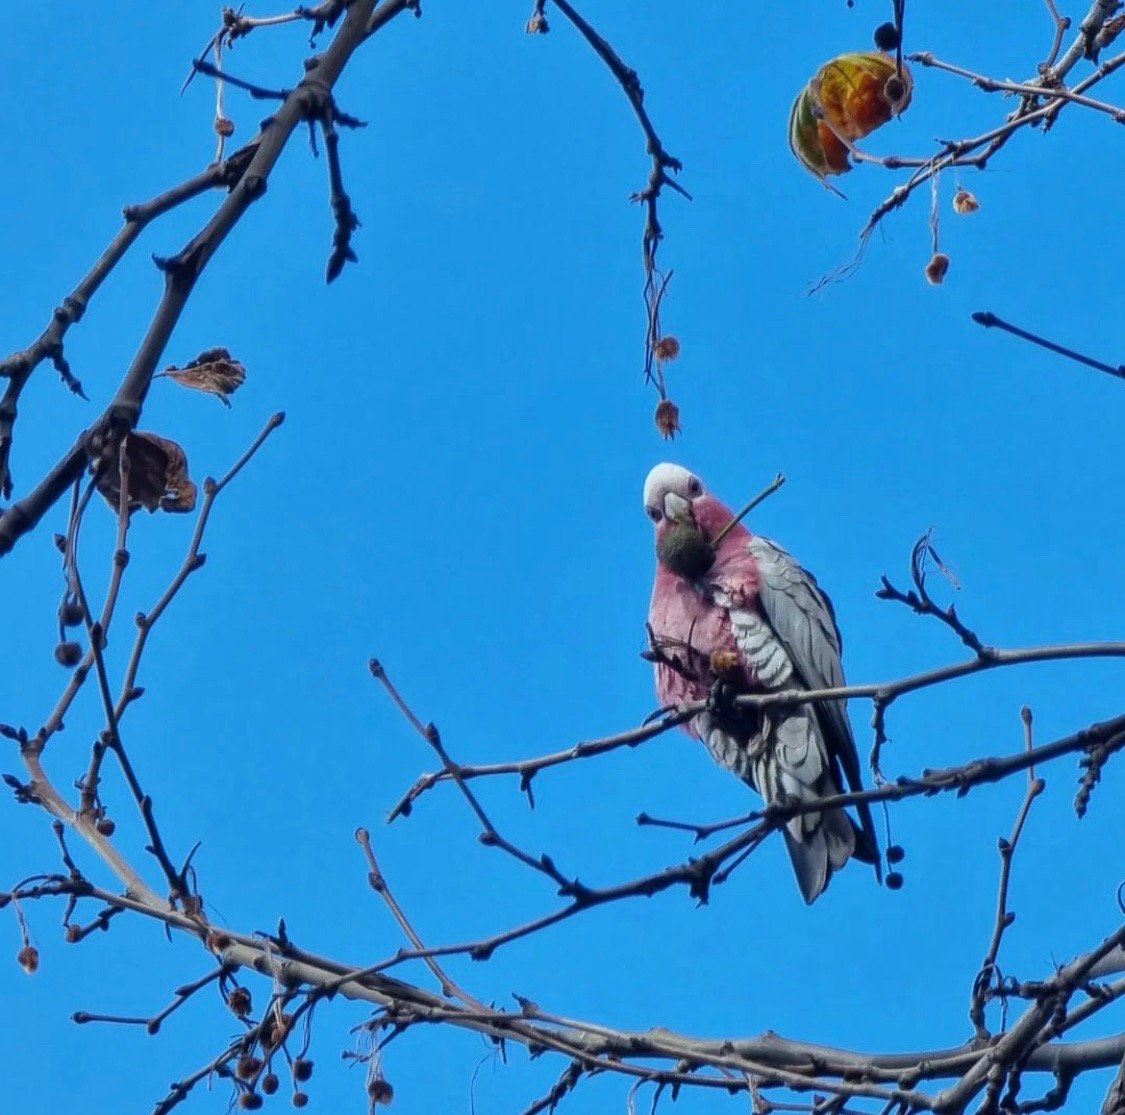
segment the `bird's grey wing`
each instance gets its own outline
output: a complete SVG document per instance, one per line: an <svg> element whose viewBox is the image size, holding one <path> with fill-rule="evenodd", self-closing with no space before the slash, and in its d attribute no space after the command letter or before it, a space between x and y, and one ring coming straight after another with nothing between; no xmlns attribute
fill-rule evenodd
<svg viewBox="0 0 1125 1115"><path fill-rule="evenodd" d="M757 563L760 577L759 602L766 619L787 652L803 685L811 689L836 688L845 685L841 661L841 640L831 603L819 587L815 578L798 564L787 551L769 539L753 536L747 544ZM850 788L857 791L862 789L859 760L843 699L816 703L817 714L830 756L841 766ZM870 838L871 849L862 849L877 858L877 842L869 809L863 804L857 808L865 835Z"/></svg>

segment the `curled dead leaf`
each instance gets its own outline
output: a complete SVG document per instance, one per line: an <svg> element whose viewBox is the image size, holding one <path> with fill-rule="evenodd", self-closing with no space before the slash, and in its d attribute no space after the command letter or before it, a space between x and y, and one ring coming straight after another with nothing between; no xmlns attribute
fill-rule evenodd
<svg viewBox="0 0 1125 1115"><path fill-rule="evenodd" d="M827 176L846 173L851 167L848 157L852 144L903 112L909 106L914 88L910 70L891 56L881 52L842 53L821 66L798 95L791 108L789 122L789 145L798 160L827 186Z"/></svg>
<svg viewBox="0 0 1125 1115"><path fill-rule="evenodd" d="M158 509L176 513L191 512L196 505L197 489L188 474L188 463L184 450L175 442L150 432L133 431L124 441L127 465L127 481L130 513L140 507L146 508L150 513ZM98 489L115 513L120 507L120 468L116 461L107 466L97 482Z"/></svg>
<svg viewBox="0 0 1125 1115"><path fill-rule="evenodd" d="M226 406L231 406L228 398L245 380L245 367L222 346L205 351L181 368L170 366L161 374L176 381L183 386L213 394Z"/></svg>

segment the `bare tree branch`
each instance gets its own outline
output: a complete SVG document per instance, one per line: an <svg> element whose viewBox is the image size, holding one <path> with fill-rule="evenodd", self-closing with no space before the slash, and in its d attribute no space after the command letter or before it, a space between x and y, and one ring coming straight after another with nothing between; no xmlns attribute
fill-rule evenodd
<svg viewBox="0 0 1125 1115"><path fill-rule="evenodd" d="M159 262L165 278L165 290L142 342L112 401L97 421L80 435L74 446L27 496L11 505L0 518L0 556L8 552L23 534L31 530L84 470L89 459L97 461L135 427L158 362L196 282L215 252L255 200L265 193L269 175L296 128L321 106L324 91L331 91L355 50L369 37L397 15L412 8L411 0L385 0L377 7L373 0L356 0L350 5L331 46L308 62L303 77L248 147L254 151L228 195L205 226L175 255Z"/></svg>

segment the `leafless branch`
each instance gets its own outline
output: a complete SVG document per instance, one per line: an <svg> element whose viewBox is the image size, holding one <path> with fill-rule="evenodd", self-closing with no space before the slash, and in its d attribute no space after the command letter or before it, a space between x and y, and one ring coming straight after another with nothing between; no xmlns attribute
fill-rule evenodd
<svg viewBox="0 0 1125 1115"><path fill-rule="evenodd" d="M985 646L977 635L958 618L954 604L944 609L935 604L926 587L928 566L931 561L957 586L948 567L941 560L932 543L932 531L927 531L916 542L912 550L910 562L912 580L914 589L905 593L894 587L885 575L881 579L881 587L876 593L877 598L904 603L918 615L936 618L952 630L966 646L981 658L988 659L994 653L993 648Z"/></svg>
<svg viewBox="0 0 1125 1115"><path fill-rule="evenodd" d="M1019 103L1000 124L976 136L942 141L935 152L921 157L875 156L855 149L852 153L860 161L874 163L889 169L913 168L913 173L874 208L860 232L858 249L850 261L816 281L809 289L810 294L852 273L859 265L872 232L889 213L902 206L917 188L939 176L945 169L971 167L983 170L991 158L1018 132L1034 125L1048 129L1066 105L1079 104L1121 120L1125 110L1084 96L1086 92L1125 64L1125 53L1099 63L1093 71L1067 89L1064 80L1081 60L1096 61L1102 46L1102 32L1114 28L1107 41L1111 42L1120 31L1114 14L1121 7L1120 0L1094 0L1062 57L1057 57L1066 28L1051 3L1057 40L1035 78L1025 82L1007 82L939 61L929 52L910 53L907 60L964 77L985 90L1019 95Z"/></svg>
<svg viewBox="0 0 1125 1115"><path fill-rule="evenodd" d="M742 708L785 707L843 699L864 698L887 705L898 697L987 670L1030 663L1092 657L1125 658L1125 643L1089 643L1011 649L990 648L988 657L976 657L891 681L861 684L818 690L790 690L759 694L744 694L733 698L734 706ZM519 775L523 789L538 772L574 760L593 757L625 747L635 747L689 721L706 707L706 701L687 702L648 724L599 739L580 742L568 748L543 755L500 763L457 766L458 776L462 781L499 775ZM407 815L418 798L437 784L452 779L450 772L444 769L423 774L389 811L388 820Z"/></svg>
<svg viewBox="0 0 1125 1115"><path fill-rule="evenodd" d="M126 894L162 910L166 905L110 840L114 830L94 804L101 763L106 749L114 752L148 832L150 850L161 865L172 892L171 902L197 913L196 903L190 901L184 868L173 867L154 819L151 798L143 791L121 742L118 726L128 704L140 695L134 681L149 631L190 573L202 564L199 548L214 499L245 465L269 435L283 420L283 414L273 415L251 445L220 480L204 482L204 500L185 562L150 616L138 618L138 633L129 662L121 697L115 704L110 696L108 672L101 654L103 631L99 623L89 622L90 649L71 677L51 715L33 738L21 730L10 729L5 733L19 742L21 757L31 781L13 786L20 801L39 804L57 820L77 833L126 886ZM72 807L52 783L41 762L48 741L62 727L63 717L80 690L92 663L97 667L97 676L108 727L94 746L89 768L82 782L78 808ZM78 504L71 516L71 531L67 546L69 564L84 615L92 616L77 578L77 524L80 518ZM124 552L128 500L127 483L123 483L114 571L124 570L126 562L116 556ZM110 617L119 589L119 579L111 578L103 617Z"/></svg>
<svg viewBox="0 0 1125 1115"><path fill-rule="evenodd" d="M1125 995L1125 950L1125 925L1042 979L1017 979L1000 971L1000 950L1012 916L1009 897L1013 856L1042 783L1035 766L1068 754L1081 756L1077 808L1081 815L1106 763L1125 747L1125 713L1037 747L1026 708L1023 749L878 782L872 789L757 809L732 820L696 824L639 817L639 823L685 829L698 840L737 829L702 855L624 881L597 887L507 837L471 785L475 778L514 774L531 800L531 781L540 771L646 742L698 716L706 702L688 702L626 732L525 759L474 766L455 761L435 725L420 719L374 659L370 670L441 767L422 776L390 811L392 820L440 782L452 782L481 829L479 839L545 879L562 901L554 910L474 940L429 945L388 885L366 829L356 830L371 886L392 915L406 945L361 966L317 955L292 939L283 919L272 934L216 927L204 907L190 854L177 866L158 827L153 801L133 767L122 726L130 705L144 694L137 680L155 626L205 557L200 548L214 501L282 420L278 413L220 481L206 480L198 519L182 563L150 611L137 617L134 643L118 679L104 650L128 565L134 483L125 440L136 425L161 353L200 272L251 203L261 194L283 146L302 121L323 132L335 229L328 279L350 258L356 219L342 183L336 126L359 124L336 109L331 90L352 53L366 37L416 3L411 0L334 0L281 15L251 18L229 9L194 67L219 82L271 95L223 69L222 51L257 28L309 20L314 34L339 23L339 33L294 89L275 93L282 105L256 138L234 157L138 209L36 342L0 365L9 382L0 403L0 488L10 485L7 469L17 398L35 367L50 359L72 390L79 388L62 352L62 337L147 221L208 188L226 186L232 193L177 256L161 261L166 290L139 351L111 403L35 490L0 517L1 554L69 491L72 503L62 550L64 587L59 612L60 642L74 645L59 657L72 669L57 703L37 733L0 723L0 736L18 744L28 781L4 776L18 803L40 807L52 818L62 869L27 877L0 896L0 909L11 906L20 940L19 962L31 972L39 961L27 918L30 904L60 901L64 939L77 943L123 916L147 919L198 943L207 954L207 971L173 989L171 1001L151 1015L76 1012L76 1022L141 1025L154 1034L195 995L215 987L240 1028L202 1067L174 1082L153 1110L171 1112L203 1081L218 1077L233 1088L232 1105L255 1110L288 1068L296 1105L313 1066L306 1056L317 1006L339 995L372 1008L361 1032L371 1045L351 1057L367 1064L371 1106L391 1098L379 1057L386 1044L420 1024L441 1024L559 1058L560 1074L524 1115L552 1110L591 1075L612 1075L628 1087L626 1106L632 1113L642 1085L653 1086L652 1105L689 1087L747 1096L753 1112L798 1111L818 1115L943 1113L961 1115L972 1102L983 1115L1016 1115L1061 1107L1080 1073L1125 1064L1125 1033L1081 1041L1063 1039ZM1026 790L1009 837L1001 841L995 917L986 955L970 992L971 1038L954 1048L873 1052L830 1047L765 1033L755 1037L700 1039L659 1028L634 1032L558 1014L519 994L512 1010L488 1004L452 978L441 958L458 955L486 961L497 948L609 903L683 887L701 903L774 831L800 815L846 806L956 793L1020 774L1026 772ZM949 577L927 534L913 547L910 590L900 591L885 578L879 595L941 622L971 651L971 658L878 684L738 695L736 708L788 707L856 697L872 701L876 755L886 742L886 710L899 697L980 672L1030 662L1125 656L1125 642L1003 649L993 646L932 597L926 580L934 564ZM1081 57L1092 58L1117 35L1116 0L1097 0L1064 52L1067 23L1048 0L1056 37L1037 82L978 81L982 88L1019 95L1021 107L992 135L943 145L944 166L979 165L1020 126L1050 123L1067 104L1119 113L1083 93L1093 79L1063 90L1062 79ZM648 116L637 76L567 0L553 0L620 82L641 125L652 162L648 185L635 196L645 207L646 373L666 400L658 342L660 305L671 274L658 270L658 198L680 165L663 147ZM104 723L71 803L44 769L48 749L92 673ZM79 546L84 514L95 490L114 480L117 521L108 584L100 610L87 595ZM106 758L115 764L141 816L142 841L164 875L158 892L116 833L101 792ZM116 893L88 878L66 842L73 832L123 889ZM421 963L438 983L439 993L387 973L415 972ZM907 192L942 169L931 159L918 167ZM264 983L264 1005L255 1016L249 983L258 975ZM529 30L546 30L545 0L536 0ZM652 645L649 654L672 665L682 648ZM1122 1115L1120 1076L1103 1110ZM1032 1098L1021 1098L1028 1074L1045 1077ZM988 1007L1000 1001L999 1027L989 1030ZM901 36L905 3L894 0L895 26ZM1099 66L1097 80L1125 61L1125 55ZM65 633L85 628L85 650ZM962 78L981 76L937 63Z"/></svg>
<svg viewBox="0 0 1125 1115"><path fill-rule="evenodd" d="M8 378L8 383L0 400L0 496L9 499L12 491L10 457L18 401L25 385L38 366L46 359L61 360L64 338L70 327L81 319L90 301L105 279L124 257L145 227L155 219L210 189L232 186L241 175L256 150L256 142L240 150L223 163L211 165L204 171L145 203L125 206L124 225L72 292L56 307L47 326L27 348L13 353L0 361L0 378ZM75 380L70 384L74 393L82 395L81 386ZM1 517L18 513L13 505Z"/></svg>
<svg viewBox="0 0 1125 1115"><path fill-rule="evenodd" d="M971 315L974 322L987 328L995 327L1034 344L1080 363L1118 378L1125 379L1125 365L1113 366L1051 341L1037 334L1027 331L1012 324L987 311L978 311Z"/></svg>
<svg viewBox="0 0 1125 1115"><path fill-rule="evenodd" d="M747 1091L753 1078L758 1089L785 1086L802 1090L811 1087L842 1096L872 1097L910 1111L956 1111L952 1104L980 1092L994 1066L1022 1056L1020 1071L1071 1075L1085 1070L1116 1065L1125 1053L1125 1035L1088 1041L1034 1043L1052 1013L1043 1003L1054 1003L1081 987L1098 962L1125 942L1125 926L1039 984L1039 995L1010 1030L988 1047L974 1041L955 1048L888 1053L851 1051L791 1040L769 1032L757 1038L695 1039L664 1030L629 1031L556 1015L521 997L517 1012L455 1003L399 980L312 954L285 937L264 937L227 930L202 930L199 922L166 907L161 910L90 885L82 896L157 918L174 928L202 938L227 972L243 965L290 989L289 997L326 988L352 999L370 1002L378 1009L377 1024L402 1027L415 1021L440 1022L539 1050L553 1050L593 1070L684 1086ZM69 880L31 885L6 897L8 901L65 893ZM226 1048L209 1066L225 1065L260 1033L260 1023L246 1037ZM955 1080L954 1086L933 1094L919 1091L918 1084L928 1080Z"/></svg>
<svg viewBox="0 0 1125 1115"><path fill-rule="evenodd" d="M8 507L0 518L0 556L9 551L23 534L31 530L84 470L89 459L97 460L107 446L118 444L125 433L135 428L157 364L198 278L218 248L256 199L264 195L269 175L294 131L321 102L325 89L330 92L356 49L372 34L396 16L413 8L411 0L385 0L377 6L373 0L356 0L350 5L330 46L306 64L304 76L246 149L253 154L238 163L238 176L225 199L204 227L174 256L158 261L164 274L165 290L142 342L112 401L94 424L80 435L74 446L27 496ZM131 243L137 231L126 227L127 241ZM115 264L124 250L112 257ZM201 189L212 184L208 177Z"/></svg>
<svg viewBox="0 0 1125 1115"><path fill-rule="evenodd" d="M980 1040L987 1041L991 1036L985 1025L985 1007L994 982L999 983L1001 979L997 961L1004 933L1016 916L1008 910L1008 895L1013 857L1033 802L1044 791L1045 783L1035 775L1034 764L1027 767L1027 785L1025 794L1009 837L999 839L998 848L1001 864L997 897L997 907L992 935L984 961L973 983L970 1005L969 1017ZM1025 734L1025 751L1029 754L1033 752L1031 710L1025 706L1021 711Z"/></svg>
<svg viewBox="0 0 1125 1115"><path fill-rule="evenodd" d="M658 212L658 202L665 186L690 200L690 194L671 176L682 169L682 163L667 151L644 105L644 91L636 72L624 62L614 49L576 9L568 0L551 0L582 36L618 81L636 116L644 137L651 164L648 180L643 188L631 195L631 200L641 203L646 211L642 240L642 254L644 273L643 292L646 310L646 328L644 373L646 381L654 384L662 400L668 397L657 346L663 335L660 323L660 308L672 273L660 271L657 261L657 251L664 234ZM544 14L545 0L536 0L533 14L527 25L528 32L546 33L549 28Z"/></svg>

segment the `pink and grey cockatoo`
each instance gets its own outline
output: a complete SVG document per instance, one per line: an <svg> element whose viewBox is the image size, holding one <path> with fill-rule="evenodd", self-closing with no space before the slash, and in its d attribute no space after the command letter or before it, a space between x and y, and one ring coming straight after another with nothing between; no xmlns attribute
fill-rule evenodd
<svg viewBox="0 0 1125 1115"><path fill-rule="evenodd" d="M755 788L767 804L815 800L842 792L841 768L852 791L861 789L859 761L843 700L742 710L716 692L732 694L842 687L841 642L831 604L812 577L783 548L737 524L713 547L713 541L734 517L731 510L706 491L697 476L677 465L663 462L651 470L644 485L644 509L655 525L657 566L648 620L656 654L656 689L663 705L708 699L708 706L683 727L703 742L714 759ZM872 864L881 879L878 844L869 808L858 805L859 827L841 807L802 814L787 821L782 830L802 894L810 904L851 856Z"/></svg>

